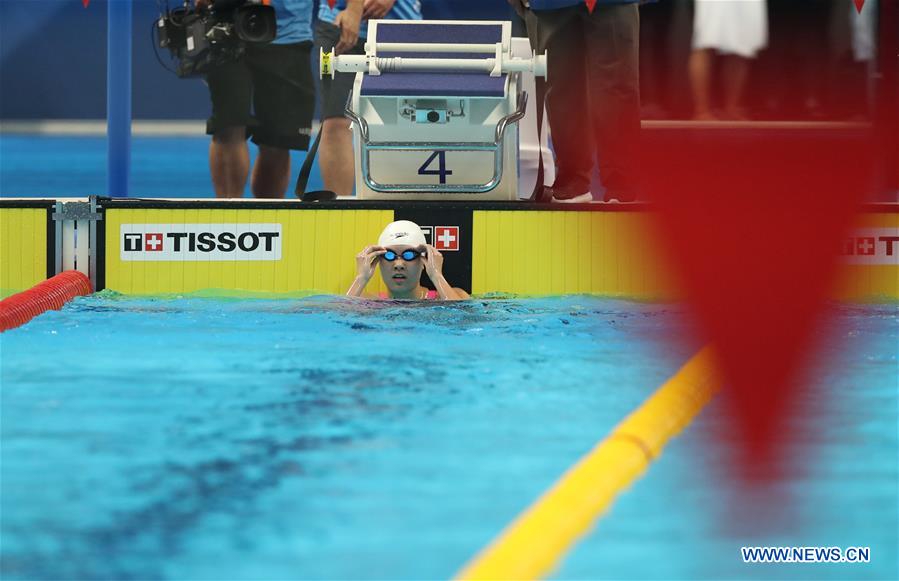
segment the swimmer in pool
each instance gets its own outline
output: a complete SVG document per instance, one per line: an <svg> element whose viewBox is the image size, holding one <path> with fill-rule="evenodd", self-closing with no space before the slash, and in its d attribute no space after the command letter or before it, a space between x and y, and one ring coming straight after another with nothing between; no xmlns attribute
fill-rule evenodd
<svg viewBox="0 0 899 581"><path fill-rule="evenodd" d="M423 232L417 224L409 221L398 221L388 224L382 233L376 246L368 246L356 256L357 275L346 296L359 297L374 274L376 263L380 268L381 276L387 287L389 296L384 298L403 300L460 300L470 298L466 291L451 286L442 274L443 255L432 246L427 244ZM424 268L437 291L430 291L420 284L421 273Z"/></svg>

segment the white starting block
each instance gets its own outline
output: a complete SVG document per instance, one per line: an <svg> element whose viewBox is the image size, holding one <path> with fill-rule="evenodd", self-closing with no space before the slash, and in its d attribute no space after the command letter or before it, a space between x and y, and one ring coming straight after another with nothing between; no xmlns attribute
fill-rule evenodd
<svg viewBox="0 0 899 581"><path fill-rule="evenodd" d="M370 21L365 55L341 55L321 54L321 75L334 75L336 71L357 73L346 111L354 126L356 189L359 199L518 200L518 121L525 116L529 95L522 90L525 75L546 76L546 57L532 54L525 39L513 44L509 22L421 21Z"/></svg>

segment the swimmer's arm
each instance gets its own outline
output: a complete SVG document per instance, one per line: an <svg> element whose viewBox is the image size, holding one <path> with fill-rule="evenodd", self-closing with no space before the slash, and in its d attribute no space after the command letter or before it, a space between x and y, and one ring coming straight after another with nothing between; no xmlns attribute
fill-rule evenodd
<svg viewBox="0 0 899 581"><path fill-rule="evenodd" d="M368 280L357 277L353 282L346 294L346 296L351 297L362 297L362 294L366 286L367 286Z"/></svg>
<svg viewBox="0 0 899 581"><path fill-rule="evenodd" d="M439 297L443 300L462 300L470 298L467 292L459 288L451 286L442 274L443 273L431 278Z"/></svg>
<svg viewBox="0 0 899 581"><path fill-rule="evenodd" d="M437 294L443 301L458 301L469 298L468 293L461 289L451 286L443 275L443 254L438 250L429 244L425 244L426 255L425 262L425 268L428 272L428 276L434 284L434 288L437 289Z"/></svg>
<svg viewBox="0 0 899 581"><path fill-rule="evenodd" d="M468 294L463 290L458 288L452 287L445 278L442 271L443 263L443 255L434 246L426 244L425 247L426 253L425 266L428 275L434 285L440 299L445 300L461 300L470 298Z"/></svg>
<svg viewBox="0 0 899 581"><path fill-rule="evenodd" d="M464 290L460 288L454 286L453 290L457 293L458 297L458 300L466 300L471 298L469 294Z"/></svg>

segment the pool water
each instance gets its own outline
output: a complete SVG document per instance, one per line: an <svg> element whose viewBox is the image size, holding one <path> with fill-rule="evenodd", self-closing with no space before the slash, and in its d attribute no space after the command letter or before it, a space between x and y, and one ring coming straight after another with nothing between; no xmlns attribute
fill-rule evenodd
<svg viewBox="0 0 899 581"><path fill-rule="evenodd" d="M584 297L478 300L454 304L408 304L323 297L283 300L228 300L204 298L128 298L100 292L0 336L2 440L2 579L436 579L449 577L678 368L697 349L677 308ZM896 309L871 307L845 313L854 327L845 365L828 376L826 387L859 413L835 413L843 436L822 441L816 471L794 482L822 511L808 522L809 537L792 530L789 544L872 545L873 563L840 572L863 578L890 578L889 548L896 531L896 354ZM704 472L717 451L704 446L705 434L718 428L717 401L617 504L556 571L559 578L719 578L765 571L740 567L732 538L722 539L717 510L727 497ZM814 572L838 577L837 567L819 566Z"/></svg>
<svg viewBox="0 0 899 581"><path fill-rule="evenodd" d="M105 137L12 135L1 135L0 143L0 197L86 197L92 195L106 195L107 155L107 141ZM130 197L189 198L210 198L214 196L209 174L208 156L210 137L203 135L192 137L134 137L132 141L132 169L130 179ZM291 199L298 174L307 152L293 151L291 155L292 168L287 197ZM307 186L308 191L321 190L323 185L317 162L312 167ZM250 144L249 151L252 164L259 148ZM247 186L244 197L251 197Z"/></svg>
<svg viewBox="0 0 899 581"><path fill-rule="evenodd" d="M735 467L726 455L734 451L728 446L708 445L730 437L730 417L719 395L681 436L673 441L643 479L636 483L570 556L558 573L557 578L849 580L873 579L893 581L899 578L899 304L881 306L843 307L838 310L839 339L826 347L811 375L817 378L800 394L800 415L789 423L795 442L783 451L790 477L774 484L752 503L734 486ZM870 563L822 564L743 564L740 549L745 546L810 547L870 547ZM756 520L749 518L748 509L762 515Z"/></svg>
<svg viewBox="0 0 899 581"><path fill-rule="evenodd" d="M194 579L441 578L449 576L623 416L642 401L689 355L692 345L677 352L653 339L672 323L669 309L582 297L527 301L474 301L462 304L394 304L319 297L297 300L130 299L107 295L82 299L2 335L3 578L187 578Z"/></svg>

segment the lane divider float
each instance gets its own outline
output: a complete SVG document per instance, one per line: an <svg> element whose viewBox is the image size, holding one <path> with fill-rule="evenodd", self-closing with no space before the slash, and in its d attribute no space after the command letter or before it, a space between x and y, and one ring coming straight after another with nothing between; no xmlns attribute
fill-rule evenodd
<svg viewBox="0 0 899 581"><path fill-rule="evenodd" d="M659 455L667 442L683 430L714 396L721 386L714 369L710 349L706 347L696 354L673 376L639 407L614 428L611 433L572 467L549 489L457 574L456 579L538 579L550 574L580 538L587 533L620 493L632 485Z"/></svg>
<svg viewBox="0 0 899 581"><path fill-rule="evenodd" d="M6 331L25 324L33 318L49 310L55 310L62 309L63 305L77 296L92 294L91 283L86 275L78 271L70 270L56 275L42 282L27 290L8 297L0 301L0 332Z"/></svg>

